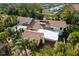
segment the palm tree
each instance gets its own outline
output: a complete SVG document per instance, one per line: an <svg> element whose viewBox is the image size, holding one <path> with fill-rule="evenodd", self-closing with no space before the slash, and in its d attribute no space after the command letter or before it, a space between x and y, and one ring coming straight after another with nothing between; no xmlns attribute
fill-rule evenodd
<svg viewBox="0 0 79 59"><path fill-rule="evenodd" d="M32 50L30 51L34 51L34 48L36 51L36 45L34 40L26 39L18 39L16 43L15 43L18 47L19 45L19 47L21 51L22 54L23 49L25 51L25 55L28 55L27 49Z"/></svg>
<svg viewBox="0 0 79 59"><path fill-rule="evenodd" d="M29 40L22 39L18 39L16 43L16 45L20 47L21 46L25 52L26 55L28 55L27 50L26 50L30 43Z"/></svg>
<svg viewBox="0 0 79 59"><path fill-rule="evenodd" d="M12 48L12 55L21 55L22 54L23 56L22 50L24 49L22 47L16 46Z"/></svg>
<svg viewBox="0 0 79 59"><path fill-rule="evenodd" d="M12 40L10 37L11 33L9 28L7 29L3 32L0 34L1 41L5 46L5 52L7 55L11 55L11 46L10 48L11 45L9 43L10 40ZM6 51L7 51L7 52L6 53Z"/></svg>

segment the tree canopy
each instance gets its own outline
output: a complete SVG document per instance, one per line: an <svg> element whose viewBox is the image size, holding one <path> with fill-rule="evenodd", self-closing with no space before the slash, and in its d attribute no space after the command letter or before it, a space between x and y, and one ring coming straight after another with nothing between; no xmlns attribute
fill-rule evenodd
<svg viewBox="0 0 79 59"><path fill-rule="evenodd" d="M69 5L65 5L56 15L58 15L60 19L64 20L68 23L71 23L73 16L73 15L75 11L75 10L72 5L68 4ZM71 10L72 10L72 11L71 12Z"/></svg>
<svg viewBox="0 0 79 59"><path fill-rule="evenodd" d="M79 32L72 32L69 36L67 40L69 41L67 42L69 42L73 45L77 45L75 44L79 43Z"/></svg>

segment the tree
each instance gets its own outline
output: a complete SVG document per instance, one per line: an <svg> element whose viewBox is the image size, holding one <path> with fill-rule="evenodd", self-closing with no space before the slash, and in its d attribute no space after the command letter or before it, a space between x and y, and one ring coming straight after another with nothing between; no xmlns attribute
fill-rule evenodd
<svg viewBox="0 0 79 59"><path fill-rule="evenodd" d="M26 9L27 7L27 5L23 4L19 4L21 5L17 6L16 11L17 9L17 15L22 16L28 16L28 13Z"/></svg>
<svg viewBox="0 0 79 59"><path fill-rule="evenodd" d="M29 39L18 39L16 43L15 44L20 47L21 47L21 49L25 51L25 55L28 55L27 49L30 49L34 47L33 44L34 40L33 42L28 40Z"/></svg>
<svg viewBox="0 0 79 59"><path fill-rule="evenodd" d="M11 5L11 6L7 8L6 14L11 15L18 15L18 10L16 9L17 7ZM17 6L17 5L16 4L16 6Z"/></svg>
<svg viewBox="0 0 79 59"><path fill-rule="evenodd" d="M79 43L79 32L71 32L73 33L69 34L68 39L67 39L69 43L71 43L73 47L74 50L74 46L78 43Z"/></svg>
<svg viewBox="0 0 79 59"><path fill-rule="evenodd" d="M53 54L53 47L49 46L51 45L46 44L43 48L39 49L38 49L32 54L35 56L52 56Z"/></svg>
<svg viewBox="0 0 79 59"><path fill-rule="evenodd" d="M42 13L44 17L46 17L47 20L52 20L54 16L52 13Z"/></svg>
<svg viewBox="0 0 79 59"><path fill-rule="evenodd" d="M76 56L79 56L79 43L77 43L75 47L75 52Z"/></svg>
<svg viewBox="0 0 79 59"><path fill-rule="evenodd" d="M0 32L4 31L5 27L5 26L2 20L0 20Z"/></svg>
<svg viewBox="0 0 79 59"><path fill-rule="evenodd" d="M61 42L57 42L56 41L55 46L53 50L53 55L56 56L64 56L65 54L65 47L64 43L60 41Z"/></svg>
<svg viewBox="0 0 79 59"><path fill-rule="evenodd" d="M24 49L26 55L28 55L27 51L26 50L26 43L28 43L28 40L27 42L24 40L19 39L18 41L17 39L16 46L17 44L20 48L21 45L22 49Z"/></svg>
<svg viewBox="0 0 79 59"><path fill-rule="evenodd" d="M8 28L3 31L5 32L0 32L0 40L5 43L7 37L9 37L13 34L12 33L10 28Z"/></svg>
<svg viewBox="0 0 79 59"><path fill-rule="evenodd" d="M73 17L75 10L73 6L71 5L66 5L56 14L59 15L59 18L66 21L66 22L70 24L73 18ZM72 10L72 11L71 12L71 10Z"/></svg>
<svg viewBox="0 0 79 59"><path fill-rule="evenodd" d="M73 24L77 24L78 26L79 22L79 11L75 11L73 18L72 22L73 20Z"/></svg>
<svg viewBox="0 0 79 59"><path fill-rule="evenodd" d="M17 19L16 21L17 17L15 16L8 16L4 21L5 27L10 27L17 24Z"/></svg>
<svg viewBox="0 0 79 59"><path fill-rule="evenodd" d="M36 18L37 18L37 13L40 17L42 14L41 14L43 10L43 9L41 5L39 4L28 4L28 11L31 17Z"/></svg>
<svg viewBox="0 0 79 59"><path fill-rule="evenodd" d="M53 55L59 56L63 55L61 56L74 56L79 55L79 48L78 50L79 46L78 44L74 46L75 48L73 50L73 45L70 43L63 44L63 42L58 42L54 44L56 45L55 46L53 50Z"/></svg>
<svg viewBox="0 0 79 59"><path fill-rule="evenodd" d="M73 45L71 43L67 43L66 46L66 50L65 54L68 56L76 56L76 52L74 48L73 50Z"/></svg>
<svg viewBox="0 0 79 59"><path fill-rule="evenodd" d="M10 49L9 44L7 40L8 34L8 32L1 32L0 35L0 41L4 44L5 50L6 51L8 51L7 54L8 55L12 54L10 53Z"/></svg>
<svg viewBox="0 0 79 59"><path fill-rule="evenodd" d="M0 14L6 14L7 9L8 5L6 4L0 4Z"/></svg>
<svg viewBox="0 0 79 59"><path fill-rule="evenodd" d="M79 31L79 26L74 24L72 25L68 25L67 30L68 34L73 33L71 32Z"/></svg>
<svg viewBox="0 0 79 59"><path fill-rule="evenodd" d="M9 7L9 12L8 10L7 14L12 15L25 16L25 17L29 16L35 18L41 18L39 16L43 15L41 14L43 9L41 5L39 4L16 4L18 5Z"/></svg>

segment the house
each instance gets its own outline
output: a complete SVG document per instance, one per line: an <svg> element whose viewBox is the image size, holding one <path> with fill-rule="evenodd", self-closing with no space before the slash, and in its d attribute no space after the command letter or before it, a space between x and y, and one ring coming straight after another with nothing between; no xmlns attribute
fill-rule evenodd
<svg viewBox="0 0 79 59"><path fill-rule="evenodd" d="M24 29L25 30L29 28L29 26L30 28L33 22L33 19L29 17L24 17L18 16L17 19L17 25L13 26L12 29L13 30L15 31L20 29Z"/></svg>
<svg viewBox="0 0 79 59"><path fill-rule="evenodd" d="M56 30L60 31L62 28L62 31L65 27L66 29L66 22L65 21L61 21L51 20L36 20L32 27L30 28L33 30L46 29L52 30Z"/></svg>
<svg viewBox="0 0 79 59"><path fill-rule="evenodd" d="M22 37L25 39L29 39L27 38L32 39L36 39L38 41L38 45L41 39L43 41L47 39L47 40L56 41L58 40L59 36L61 36L65 27L66 27L66 22L61 20L62 21L54 20L37 20L27 17L18 17L17 20L19 21L18 24L23 25L19 27L26 26L28 27L24 29L26 30L22 33Z"/></svg>
<svg viewBox="0 0 79 59"><path fill-rule="evenodd" d="M36 32L43 33L44 35L44 39L50 41L54 42L57 41L58 41L59 36L59 32L58 31L54 31L45 29L40 29Z"/></svg>
<svg viewBox="0 0 79 59"><path fill-rule="evenodd" d="M46 42L45 41L43 36L45 35L42 33L38 33L40 32L29 30L27 30L22 33L22 38L25 39L29 39L33 40L33 38L36 42L38 46L40 42L42 39L42 43Z"/></svg>
<svg viewBox="0 0 79 59"><path fill-rule="evenodd" d="M63 32L63 31L66 26L66 22L65 21L61 21L51 20L35 20L35 22L31 28L30 30L40 32L38 33L43 33L44 35L44 39L50 40L53 41L57 41L60 35L61 36Z"/></svg>
<svg viewBox="0 0 79 59"><path fill-rule="evenodd" d="M51 12L56 13L65 6L62 4L60 5L58 5L53 7L48 10Z"/></svg>
<svg viewBox="0 0 79 59"><path fill-rule="evenodd" d="M24 17L18 16L17 18L18 24L23 25L29 26L31 24L32 20L32 18L28 17Z"/></svg>

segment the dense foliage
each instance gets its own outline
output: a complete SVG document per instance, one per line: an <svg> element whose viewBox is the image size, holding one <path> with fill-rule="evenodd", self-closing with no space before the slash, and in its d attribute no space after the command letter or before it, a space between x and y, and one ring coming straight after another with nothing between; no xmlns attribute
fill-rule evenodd
<svg viewBox="0 0 79 59"><path fill-rule="evenodd" d="M64 20L68 23L71 23L75 9L74 10L73 6L69 5L65 5L57 14L57 15L60 19ZM71 10L72 10L72 11L71 12Z"/></svg>
<svg viewBox="0 0 79 59"><path fill-rule="evenodd" d="M2 5L5 6L4 9L5 9L5 13L4 10L2 10L3 8L1 7L1 11L3 11L3 13L8 14L8 15L18 15L18 16L24 16L26 17L29 16L34 18L42 18L44 16L42 14L43 9L42 6L40 4L15 4L15 5L14 4L7 4L7 6L8 8L6 8L5 4ZM1 4L0 6L2 6Z"/></svg>
<svg viewBox="0 0 79 59"><path fill-rule="evenodd" d="M61 20L65 20L67 22L65 23L72 24L78 24L79 16L79 11L78 10L74 10L76 9L71 5L70 4L66 5L60 10L59 11L56 15L56 18Z"/></svg>
<svg viewBox="0 0 79 59"><path fill-rule="evenodd" d="M79 26L77 25L68 25L67 30L67 31L69 34L76 31L79 31Z"/></svg>
<svg viewBox="0 0 79 59"><path fill-rule="evenodd" d="M5 28L5 26L2 20L0 20L0 32L4 30Z"/></svg>
<svg viewBox="0 0 79 59"><path fill-rule="evenodd" d="M0 4L0 42L2 42L5 46L5 51L8 51L8 53L6 52L7 54L5 55L34 55L39 56L37 55L42 56L61 56L59 55L64 56L72 56L79 55L79 11L74 9L72 5L68 4L66 5L60 10L59 11L57 14L48 13L44 13L43 10L42 6L39 4L14 4L16 5L12 4L14 5L10 4ZM30 17L42 19L44 15L48 20L53 19L58 20L62 20L66 21L66 22L68 26L66 29L67 29L67 32L62 32L64 33L63 36L67 41L67 42L63 43L65 42L61 42L64 40L60 41L62 40L56 42L54 45L54 47L51 47L50 44L42 46L44 47L39 49L37 49L36 44L36 42L34 41L28 41L31 39L22 39L22 32L25 30L20 29L20 30L15 32L11 31L10 27L11 27L17 24L17 16L23 16L27 17L28 16ZM51 3L49 7L51 7L52 4ZM7 14L9 15L6 15Z"/></svg>
<svg viewBox="0 0 79 59"><path fill-rule="evenodd" d="M35 51L34 52L32 55L37 56L49 56L53 55L53 48L48 44L46 44L43 48L38 50L38 49Z"/></svg>
<svg viewBox="0 0 79 59"><path fill-rule="evenodd" d="M17 17L15 16L11 16L3 15L1 16L0 14L1 19L0 17L0 32L3 31L8 27L9 27L13 26L17 24L17 19L16 21Z"/></svg>
<svg viewBox="0 0 79 59"><path fill-rule="evenodd" d="M4 23L5 27L9 27L13 26L17 24L17 19L16 21L17 17L15 16L8 16L5 20L4 18Z"/></svg>
<svg viewBox="0 0 79 59"><path fill-rule="evenodd" d="M79 32L74 32L70 34L67 40L69 40L67 41L73 44L73 45L77 45L75 44L79 43Z"/></svg>

